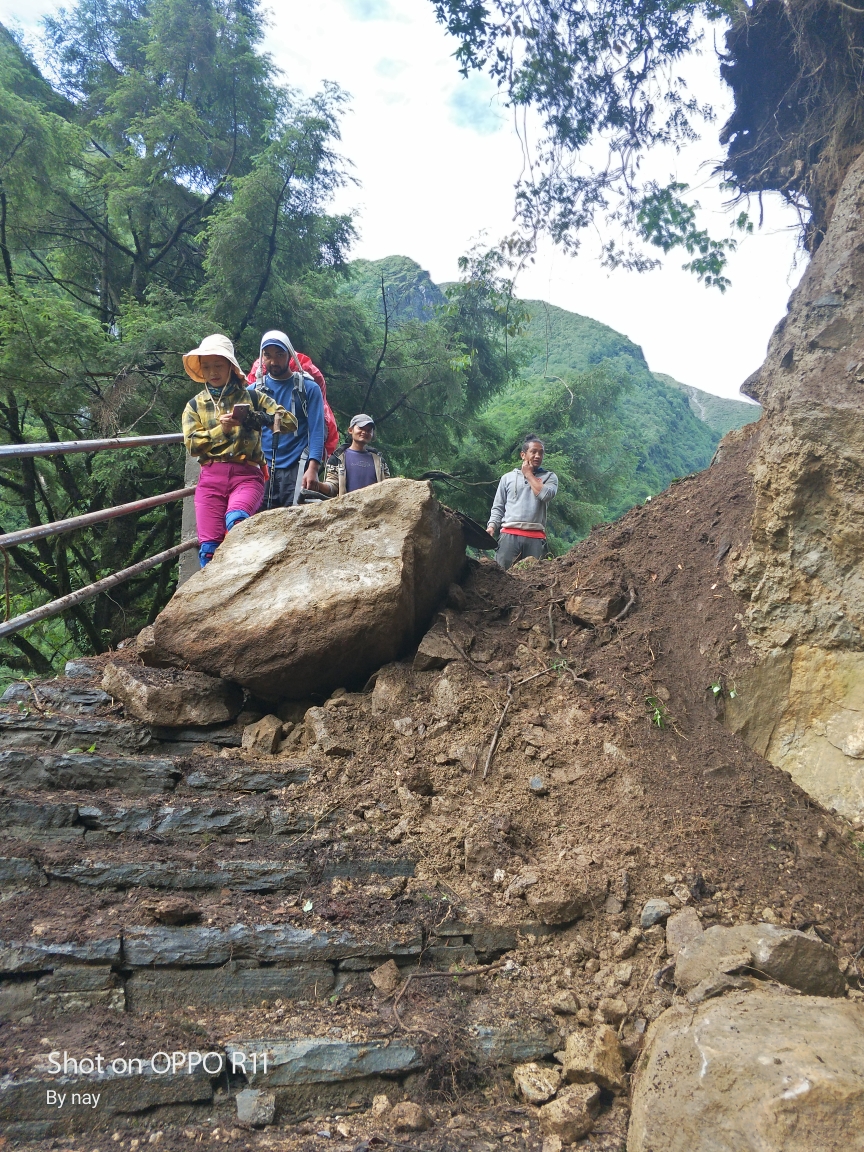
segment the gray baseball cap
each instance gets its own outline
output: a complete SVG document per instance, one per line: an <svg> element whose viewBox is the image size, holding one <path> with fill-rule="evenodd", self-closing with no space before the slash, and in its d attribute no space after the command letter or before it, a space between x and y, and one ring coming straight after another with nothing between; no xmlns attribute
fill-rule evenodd
<svg viewBox="0 0 864 1152"><path fill-rule="evenodd" d="M352 417L349 423L349 428L357 426L365 427L370 425L374 427L375 423L374 419L366 413L361 413Z"/></svg>

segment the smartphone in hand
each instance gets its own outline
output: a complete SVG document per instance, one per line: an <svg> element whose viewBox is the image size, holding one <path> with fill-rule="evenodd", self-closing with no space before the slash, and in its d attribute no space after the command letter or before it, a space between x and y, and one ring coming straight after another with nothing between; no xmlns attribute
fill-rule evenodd
<svg viewBox="0 0 864 1152"><path fill-rule="evenodd" d="M249 416L251 409L251 405L247 403L238 403L233 406L231 414L232 420L239 424L243 424Z"/></svg>

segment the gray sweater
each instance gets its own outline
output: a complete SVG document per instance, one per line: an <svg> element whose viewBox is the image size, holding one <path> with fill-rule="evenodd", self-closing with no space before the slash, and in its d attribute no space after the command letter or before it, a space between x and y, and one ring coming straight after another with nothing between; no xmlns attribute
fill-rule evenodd
<svg viewBox="0 0 864 1152"><path fill-rule="evenodd" d="M543 487L539 496L535 496L528 482L523 475L519 467L503 476L500 480L490 515L489 524L494 526L529 531L545 531L548 505L557 493L558 481L556 474L541 468L534 474L543 480Z"/></svg>

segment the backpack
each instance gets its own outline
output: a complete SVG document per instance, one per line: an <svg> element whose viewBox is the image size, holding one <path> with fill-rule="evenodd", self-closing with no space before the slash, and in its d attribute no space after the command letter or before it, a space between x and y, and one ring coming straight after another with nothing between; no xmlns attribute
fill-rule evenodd
<svg viewBox="0 0 864 1152"><path fill-rule="evenodd" d="M297 352L299 366L292 357L289 366L292 371L300 370L314 380L319 386L322 392L324 413L325 431L324 449L325 457L324 463L338 445L339 435L336 420L327 400L325 379L319 368L305 354ZM255 362L247 376L247 382L253 385L257 383L257 375L260 364L260 357Z"/></svg>

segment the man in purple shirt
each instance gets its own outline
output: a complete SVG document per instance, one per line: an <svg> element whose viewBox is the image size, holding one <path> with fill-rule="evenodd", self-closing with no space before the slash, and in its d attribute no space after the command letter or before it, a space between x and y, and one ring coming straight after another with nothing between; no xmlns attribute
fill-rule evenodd
<svg viewBox="0 0 864 1152"><path fill-rule="evenodd" d="M328 460L325 481L317 483L317 490L329 496L342 495L390 478L390 471L382 455L369 445L375 436L375 426L373 418L363 412L353 417L349 426L350 442L336 449Z"/></svg>

